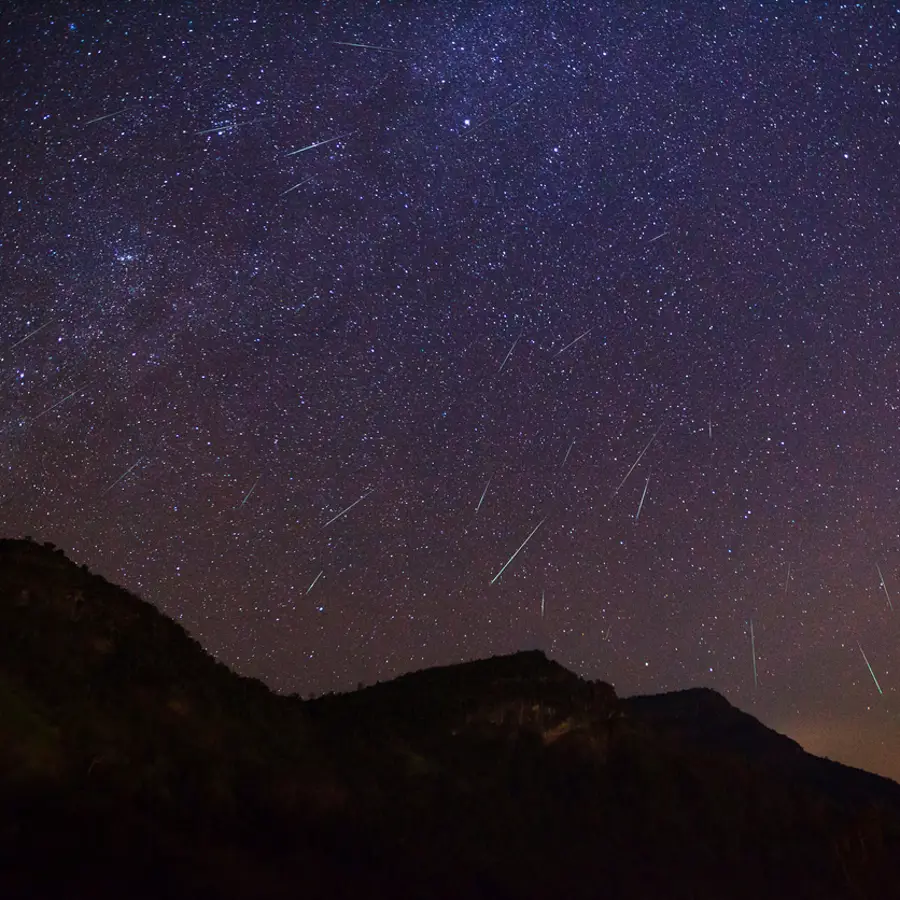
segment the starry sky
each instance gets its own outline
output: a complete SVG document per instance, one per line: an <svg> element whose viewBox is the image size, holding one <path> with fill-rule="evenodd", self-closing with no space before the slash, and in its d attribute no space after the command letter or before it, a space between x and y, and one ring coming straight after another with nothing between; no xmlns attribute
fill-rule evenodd
<svg viewBox="0 0 900 900"><path fill-rule="evenodd" d="M0 82L3 135L0 333L0 532L46 540L175 617L219 659L281 691L318 695L429 666L533 647L624 695L707 685L814 751L900 777L900 607L900 438L899 11L884 3L786 2L590 3L222 3L6 4Z"/></svg>

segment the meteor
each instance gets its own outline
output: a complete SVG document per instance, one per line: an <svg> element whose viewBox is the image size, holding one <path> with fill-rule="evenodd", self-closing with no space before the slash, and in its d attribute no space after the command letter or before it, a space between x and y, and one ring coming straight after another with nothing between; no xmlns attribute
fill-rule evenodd
<svg viewBox="0 0 900 900"><path fill-rule="evenodd" d="M131 473L142 461L142 459L140 459L135 463L101 493L101 496L104 496L115 487Z"/></svg>
<svg viewBox="0 0 900 900"><path fill-rule="evenodd" d="M8 349L11 351L52 324L54 320L51 319L39 327L27 334Z"/></svg>
<svg viewBox="0 0 900 900"><path fill-rule="evenodd" d="M373 492L374 488L368 491L353 503L342 511L340 512L327 522L325 524L323 528L327 527L331 524L344 516L353 508Z"/></svg>
<svg viewBox="0 0 900 900"><path fill-rule="evenodd" d="M883 575L880 569L880 565L876 562L876 568L878 572L879 577L881 586L885 593L889 607L893 612L893 607L890 595L886 586Z"/></svg>
<svg viewBox="0 0 900 900"><path fill-rule="evenodd" d="M514 341L504 359L498 371L498 375L502 372L505 367L515 348L521 336L521 332Z"/></svg>
<svg viewBox="0 0 900 900"><path fill-rule="evenodd" d="M259 476L254 483L243 499L242 503L240 505L241 509L243 507L255 489L258 483L262 476Z"/></svg>
<svg viewBox="0 0 900 900"><path fill-rule="evenodd" d="M648 475L638 508L635 518L635 522L639 521L640 514L642 509L647 492L650 480L650 476Z"/></svg>
<svg viewBox="0 0 900 900"><path fill-rule="evenodd" d="M560 355L565 351L580 341L584 338L593 330L593 326L566 345L553 356L554 359Z"/></svg>
<svg viewBox="0 0 900 900"><path fill-rule="evenodd" d="M394 48L389 48L381 46L352 42L333 41L332 43L336 45L364 49L368 49L387 52L404 52Z"/></svg>
<svg viewBox="0 0 900 900"><path fill-rule="evenodd" d="M634 463L613 493L613 496L615 496L627 480L656 438L662 427L662 423L658 428L639 455Z"/></svg>
<svg viewBox="0 0 900 900"><path fill-rule="evenodd" d="M878 691L880 695L883 695L883 692L881 688L863 649L858 641L858 646L860 650Z"/></svg>
<svg viewBox="0 0 900 900"><path fill-rule="evenodd" d="M499 579L505 570L521 551L539 529L546 519L546 516L537 525L504 565L493 578L490 583L492 585Z"/></svg>
<svg viewBox="0 0 900 900"><path fill-rule="evenodd" d="M289 152L285 155L290 156L296 155L315 148L340 140L346 136L341 135L328 139L316 142L293 151ZM351 136L350 134L345 137Z"/></svg>
<svg viewBox="0 0 900 900"><path fill-rule="evenodd" d="M317 575L313 581L309 586L306 592L307 596L309 594L322 575L324 570L321 570Z"/></svg>
<svg viewBox="0 0 900 900"><path fill-rule="evenodd" d="M280 196L285 196L285 195L294 191L305 184L312 180L314 176L310 176L305 179L284 191L282 192Z"/></svg>
<svg viewBox="0 0 900 900"><path fill-rule="evenodd" d="M83 123L85 126L99 122L110 118L118 115L129 110L131 108L124 108L116 112L111 113L100 116Z"/></svg>
<svg viewBox="0 0 900 900"><path fill-rule="evenodd" d="M492 478L492 476L488 478L483 491L476 507L475 514L477 514L482 504L485 497Z"/></svg>

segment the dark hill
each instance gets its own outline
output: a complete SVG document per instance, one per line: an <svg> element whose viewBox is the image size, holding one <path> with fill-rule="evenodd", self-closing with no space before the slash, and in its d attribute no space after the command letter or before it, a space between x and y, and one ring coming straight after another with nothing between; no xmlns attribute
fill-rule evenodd
<svg viewBox="0 0 900 900"><path fill-rule="evenodd" d="M160 897L285 898L305 895L381 898L721 898L851 898L900 896L900 787L884 779L813 757L708 690L621 700L607 684L586 682L536 651L428 670L358 691L306 701L274 695L258 682L238 676L211 658L184 630L148 604L68 561L60 551L28 541L0 541L0 897Z"/></svg>

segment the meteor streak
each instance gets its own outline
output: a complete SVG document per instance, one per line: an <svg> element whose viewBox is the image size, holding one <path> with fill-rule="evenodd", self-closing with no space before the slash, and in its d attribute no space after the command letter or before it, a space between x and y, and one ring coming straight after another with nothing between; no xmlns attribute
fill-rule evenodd
<svg viewBox="0 0 900 900"><path fill-rule="evenodd" d="M225 124L195 132L195 135L203 135L233 130L239 127L251 124L255 124L267 120L264 118L253 120L249 120L245 122L237 122Z"/></svg>
<svg viewBox="0 0 900 900"><path fill-rule="evenodd" d="M640 514L642 509L647 492L650 480L650 476L648 475L638 508L635 518L635 522L639 521Z"/></svg>
<svg viewBox="0 0 900 900"><path fill-rule="evenodd" d="M51 319L39 327L27 334L8 349L11 351L17 347L52 324L54 320Z"/></svg>
<svg viewBox="0 0 900 900"><path fill-rule="evenodd" d="M310 176L305 179L284 191L282 192L280 196L284 196L289 193L290 193L312 180L314 176Z"/></svg>
<svg viewBox="0 0 900 900"><path fill-rule="evenodd" d="M100 116L83 123L84 125L88 125L96 123L110 118L118 115L126 111L131 108L124 108L116 112L111 113Z"/></svg>
<svg viewBox="0 0 900 900"><path fill-rule="evenodd" d="M487 481L481 496L476 507L475 514L477 514L482 504L485 497L492 478L492 475Z"/></svg>
<svg viewBox="0 0 900 900"><path fill-rule="evenodd" d="M880 695L883 695L883 692L874 673L871 666L861 645L858 640L858 646L875 684L878 691Z"/></svg>
<svg viewBox="0 0 900 900"><path fill-rule="evenodd" d="M404 52L394 48L389 48L381 46L352 42L333 41L332 43L336 45L350 47L388 52Z"/></svg>
<svg viewBox="0 0 900 900"><path fill-rule="evenodd" d="M323 528L327 527L348 513L353 508L373 492L374 488L368 491L353 503L349 506L340 512L327 522L325 524Z"/></svg>
<svg viewBox="0 0 900 900"><path fill-rule="evenodd" d="M32 421L35 421L44 415L52 411L61 405L69 399L84 390L92 384L92 381L79 388L48 408L39 413Z"/></svg>
<svg viewBox="0 0 900 900"><path fill-rule="evenodd" d="M101 496L105 496L109 492L128 476L142 461L142 459L140 459L135 463L101 493Z"/></svg>
<svg viewBox="0 0 900 900"><path fill-rule="evenodd" d="M242 503L240 505L241 509L243 507L255 489L261 478L261 476L259 476L254 483L243 499Z"/></svg>
<svg viewBox="0 0 900 900"><path fill-rule="evenodd" d="M521 551L539 529L546 519L546 517L541 520L519 547L493 578L490 583L492 585L499 579L505 570Z"/></svg>
<svg viewBox="0 0 900 900"><path fill-rule="evenodd" d="M498 371L498 375L502 372L505 367L515 348L521 336L521 332L514 341L504 359Z"/></svg>
<svg viewBox="0 0 900 900"><path fill-rule="evenodd" d="M643 449L634 463L613 493L613 496L615 496L627 480L630 475L638 465L640 461L654 441L662 427L661 423L656 431Z"/></svg>
<svg viewBox="0 0 900 900"><path fill-rule="evenodd" d="M313 581L309 586L306 592L307 596L309 594L322 575L324 570L321 570L318 574Z"/></svg>
<svg viewBox="0 0 900 900"><path fill-rule="evenodd" d="M876 562L876 568L878 572L879 577L881 586L885 593L889 607L893 612L893 606L890 595L886 586L883 575L880 569L880 565Z"/></svg>
<svg viewBox="0 0 900 900"><path fill-rule="evenodd" d="M285 155L290 156L296 155L315 148L340 140L345 137L343 134L329 139L316 142L293 151L289 152Z"/></svg>
<svg viewBox="0 0 900 900"><path fill-rule="evenodd" d="M560 467L560 471L563 469L576 442L574 439L569 446L566 452L563 460Z"/></svg>
<svg viewBox="0 0 900 900"><path fill-rule="evenodd" d="M554 359L560 355L565 351L580 341L584 338L593 330L593 326L566 345L553 356Z"/></svg>

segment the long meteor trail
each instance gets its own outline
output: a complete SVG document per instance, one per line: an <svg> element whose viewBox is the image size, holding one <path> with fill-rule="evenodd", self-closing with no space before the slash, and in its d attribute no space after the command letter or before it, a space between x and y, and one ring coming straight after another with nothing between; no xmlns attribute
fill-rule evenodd
<svg viewBox="0 0 900 900"><path fill-rule="evenodd" d="M52 412L55 409L77 394L81 392L91 385L94 382L89 382L72 392L50 407L37 414L32 421L35 421L48 413Z"/></svg>
<svg viewBox="0 0 900 900"><path fill-rule="evenodd" d="M323 528L327 527L348 513L353 508L373 492L375 488L372 488L364 494L352 504L340 512L327 522L325 524Z"/></svg>
<svg viewBox="0 0 900 900"><path fill-rule="evenodd" d="M307 178L289 188L281 193L281 196L284 196L296 190L300 187L312 180L314 176L308 176Z"/></svg>
<svg viewBox="0 0 900 900"><path fill-rule="evenodd" d="M245 505L247 501L254 491L262 476L259 476L253 484L250 489L244 497L241 504L240 503L241 508Z"/></svg>
<svg viewBox="0 0 900 900"><path fill-rule="evenodd" d="M293 151L289 152L285 155L290 156L296 155L315 148L340 140L345 137L349 137L349 135L341 135L328 139L316 142Z"/></svg>
<svg viewBox="0 0 900 900"><path fill-rule="evenodd" d="M130 474L143 460L139 459L117 479L102 492L100 496L104 496L114 488Z"/></svg>
<svg viewBox="0 0 900 900"><path fill-rule="evenodd" d="M871 666L861 645L858 640L858 646L875 684L878 691L880 695L883 695L883 692L874 673Z"/></svg>
<svg viewBox="0 0 900 900"><path fill-rule="evenodd" d="M492 585L499 579L505 570L521 551L539 529L546 519L546 517L541 520L519 547L493 578L490 583Z"/></svg>
<svg viewBox="0 0 900 900"><path fill-rule="evenodd" d="M498 371L498 375L502 372L511 356L521 336L521 332L516 338L511 346Z"/></svg>
<svg viewBox="0 0 900 900"><path fill-rule="evenodd" d="M322 575L324 570L321 570L317 575L308 588L306 592L307 596L309 594Z"/></svg>
<svg viewBox="0 0 900 900"><path fill-rule="evenodd" d="M493 476L490 476L487 481L476 507L475 514L477 514L484 500L489 486L491 482Z"/></svg>
<svg viewBox="0 0 900 900"><path fill-rule="evenodd" d="M54 320L51 319L46 322L23 337L9 348L10 351L16 348L20 345L52 324Z"/></svg>
<svg viewBox="0 0 900 900"><path fill-rule="evenodd" d="M882 573L880 569L880 565L876 562L876 569L877 569L881 585L885 593L889 607L893 612L893 606L890 595L886 586L884 578Z"/></svg>
<svg viewBox="0 0 900 900"><path fill-rule="evenodd" d="M554 354L553 358L555 359L565 351L580 341L584 338L593 330L593 326L577 337L572 341Z"/></svg>
<svg viewBox="0 0 900 900"><path fill-rule="evenodd" d="M641 452L632 466L628 471L625 476L615 490L613 495L615 496L627 480L656 438L663 425L661 423L656 431Z"/></svg>
<svg viewBox="0 0 900 900"><path fill-rule="evenodd" d="M404 52L401 50L375 45L370 45L362 43L353 42L333 41L332 43L336 45L363 49L367 49L388 52Z"/></svg>
<svg viewBox="0 0 900 900"><path fill-rule="evenodd" d="M260 119L250 120L243 122L237 122L229 123L210 128L205 129L195 132L195 135L203 135L227 131L233 130L237 128L252 124L257 124L260 122L265 121L265 117Z"/></svg>
<svg viewBox="0 0 900 900"><path fill-rule="evenodd" d="M88 122L82 123L86 126L92 124L111 118L129 110L131 108L124 108L118 111L100 116L87 121Z"/></svg>
<svg viewBox="0 0 900 900"><path fill-rule="evenodd" d="M635 518L635 521L638 522L647 492L649 486L650 476L648 475L638 508Z"/></svg>

